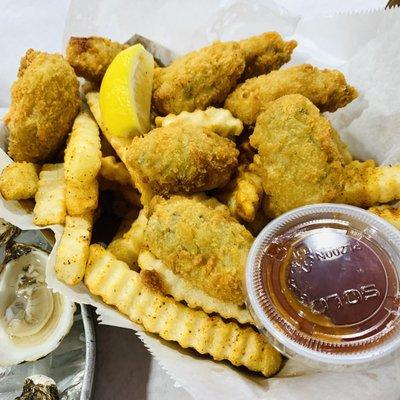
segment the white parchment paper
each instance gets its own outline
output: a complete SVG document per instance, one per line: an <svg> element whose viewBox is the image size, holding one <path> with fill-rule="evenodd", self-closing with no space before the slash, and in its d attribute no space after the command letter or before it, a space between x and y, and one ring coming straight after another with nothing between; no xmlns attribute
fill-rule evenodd
<svg viewBox="0 0 400 400"><path fill-rule="evenodd" d="M349 2L315 1L308 0L303 2L285 0L277 4L273 1L249 0L206 0L200 1L156 0L138 1L120 0L84 1L72 0L64 41L71 35L105 35L124 42L135 33L148 37L181 54L217 39L227 40L240 38L270 30L277 30L286 38L296 38L300 43L290 64L310 62L318 66L338 68L344 72L349 82L360 90L360 97L346 108L328 116L350 146L352 153L360 159L373 158L380 162L393 162L400 159L400 75L397 70L400 63L400 10L380 11L366 11L383 6L378 0ZM145 332L114 310L104 305L89 294L83 285L72 288L67 287L56 280L53 270L54 253L47 268L49 285L76 301L95 305L103 323L135 329L149 350L166 371L196 399L235 400L269 399L273 400L354 399L372 400L379 399L400 400L400 360L396 360L382 367L358 373L342 373L318 372L289 361L275 378L265 379L235 369L227 364L214 362L206 358L196 356ZM13 208L2 201L0 205L0 216L24 228L33 228L28 217L15 217ZM63 228L53 227L58 237ZM2 165L7 162L4 154L0 154ZM322 11L330 15L321 17ZM339 16L332 14L340 10Z"/></svg>

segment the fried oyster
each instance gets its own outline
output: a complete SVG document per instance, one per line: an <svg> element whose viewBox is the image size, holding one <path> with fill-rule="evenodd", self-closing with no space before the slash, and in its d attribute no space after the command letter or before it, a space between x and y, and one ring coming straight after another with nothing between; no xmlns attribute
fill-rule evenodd
<svg viewBox="0 0 400 400"><path fill-rule="evenodd" d="M229 211L220 205L219 207L212 207L201 201L180 196L175 196L168 200L154 199L144 236L144 242L151 253L160 260L176 274L182 277L196 287L218 299L240 305L244 303L244 294L242 280L247 255L253 241L252 235L230 215Z"/></svg>
<svg viewBox="0 0 400 400"><path fill-rule="evenodd" d="M9 153L14 161L24 161L38 163L45 161L55 154L59 150L72 126L74 119L80 109L79 85L75 73L68 63L61 55L35 51L31 48L21 60L17 81L13 85L11 91L11 107L4 120L9 130Z"/></svg>
<svg viewBox="0 0 400 400"><path fill-rule="evenodd" d="M297 43L293 41L285 42L277 32L268 32L236 42L216 42L211 45L192 52L178 59L166 68L156 68L154 78L153 101L156 109L161 115L178 114L183 111L193 111L197 109L203 110L210 106L218 106L222 104L228 95L240 80L266 73L279 68L290 60L291 54Z"/></svg>
<svg viewBox="0 0 400 400"><path fill-rule="evenodd" d="M192 111L222 104L229 93L236 85L245 68L245 60L239 45L233 42L216 42L209 46L192 52L178 59L166 68L156 68L154 75L153 100L155 108L161 115L178 114L183 111Z"/></svg>
<svg viewBox="0 0 400 400"><path fill-rule="evenodd" d="M322 112L328 111L332 112L339 108L343 107L349 103L357 97L357 92L355 88L347 84L345 78L342 73L336 70L321 70L308 64L301 65L276 71L247 80L236 88L228 97L225 102L225 108L231 111L234 117L239 118L244 124L251 125L255 123L257 118L265 108L268 103L282 96L292 94L300 94L308 98Z"/></svg>
<svg viewBox="0 0 400 400"><path fill-rule="evenodd" d="M77 75L95 83L100 83L108 67L119 52L129 47L128 45L112 41L106 38L93 36L91 37L71 37L68 43L66 52L67 60L74 69Z"/></svg>
<svg viewBox="0 0 400 400"><path fill-rule="evenodd" d="M269 197L265 200L267 217L275 217L287 211L302 205L333 201L338 195L343 187L344 179L343 167L345 163L342 155L338 148L333 129L328 120L322 116L317 108L304 96L295 94L282 97L266 105L265 110L258 118L254 132L250 137L250 144L258 150L257 160L258 172L261 177L264 190Z"/></svg>
<svg viewBox="0 0 400 400"><path fill-rule="evenodd" d="M285 42L277 32L267 32L260 35L247 38L238 42L244 54L246 66L241 78L243 80L268 73L279 68L290 60L292 52L297 47L297 42L293 40Z"/></svg>
<svg viewBox="0 0 400 400"><path fill-rule="evenodd" d="M135 137L126 153L126 163L137 188L141 191L143 198L143 204L147 203L154 194L166 195L180 193L193 193L211 189L225 185L228 181L237 164L238 151L233 142L205 128L184 124L182 125L173 125L154 129L143 137Z"/></svg>

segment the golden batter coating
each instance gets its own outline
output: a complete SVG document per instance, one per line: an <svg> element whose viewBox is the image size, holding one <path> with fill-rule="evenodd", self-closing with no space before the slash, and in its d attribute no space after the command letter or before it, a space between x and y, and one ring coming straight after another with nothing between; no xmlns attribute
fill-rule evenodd
<svg viewBox="0 0 400 400"><path fill-rule="evenodd" d="M161 115L178 114L183 111L193 111L197 109L203 110L210 106L217 106L222 104L235 85L245 69L245 60L239 44L232 42L216 42L211 45L190 53L176 60L166 68L156 68L154 73L153 94L153 102L156 109Z"/></svg>
<svg viewBox="0 0 400 400"><path fill-rule="evenodd" d="M357 97L357 91L352 86L348 85L342 73L336 70L321 70L308 64L305 64L272 72L267 75L261 75L255 78L250 79L241 84L229 95L225 102L225 106L233 115L241 120L245 124L251 125L255 123L258 116L265 108L267 103L285 95L294 94L300 94L308 98L322 112L328 111L332 112L346 105Z"/></svg>
<svg viewBox="0 0 400 400"><path fill-rule="evenodd" d="M259 153L255 157L262 180L264 190L268 196L266 200L267 207L266 212L268 217L275 217L289 210L303 205L331 201L339 194L343 186L344 177L343 170L344 160L337 146L332 127L327 119L320 115L319 111L306 97L299 95L288 95L268 104L263 113L259 116L254 132L250 137L250 144L257 149Z"/></svg>
<svg viewBox="0 0 400 400"><path fill-rule="evenodd" d="M344 170L344 174L345 184L342 190L335 199L336 202L350 204L361 207L369 207L380 203L384 203L400 199L400 164L377 166L373 160L368 160L363 162L357 161L353 161L347 165Z"/></svg>
<svg viewBox="0 0 400 400"><path fill-rule="evenodd" d="M252 235L230 215L229 210L223 207L210 207L205 202L180 196L174 196L167 201L156 197L152 202L149 220L145 232L145 242L152 254L163 262L166 266L192 284L212 296L219 299L232 302L238 305L243 304L245 298L242 281L247 255L253 241Z"/></svg>
<svg viewBox="0 0 400 400"><path fill-rule="evenodd" d="M4 120L9 130L9 154L16 161L24 161L36 163L44 162L57 153L71 128L75 117L80 108L79 85L75 73L68 63L61 55L39 52L29 49L21 61L18 78L14 83L11 90L11 107Z"/></svg>
<svg viewBox="0 0 400 400"><path fill-rule="evenodd" d="M106 70L118 53L130 46L112 41L106 38L93 36L91 37L71 37L68 44L66 52L67 60L74 69L77 75L93 82L100 83L104 75Z"/></svg>
<svg viewBox="0 0 400 400"><path fill-rule="evenodd" d="M239 41L239 44L244 54L246 65L244 72L241 78L243 80L268 73L279 68L290 60L291 55L297 44L295 40L285 42L277 32L267 32L257 36L255 36Z"/></svg>
<svg viewBox="0 0 400 400"><path fill-rule="evenodd" d="M223 186L228 182L237 165L238 151L233 142L203 127L183 124L184 125L173 125L154 129L143 137L135 137L127 152L126 163L136 186L146 198L144 205L150 197L155 194L165 195L179 193L191 193L204 191Z"/></svg>
<svg viewBox="0 0 400 400"><path fill-rule="evenodd" d="M261 179L254 163L247 165L243 164L239 166L237 176L228 183L228 185L216 193L216 197L223 203L227 205L233 216L234 216L240 221L250 222L253 221L261 204L262 198L264 193Z"/></svg>
<svg viewBox="0 0 400 400"><path fill-rule="evenodd" d="M396 227L398 229L400 229L400 209L396 206L384 205L380 205L382 206L376 206L369 208L369 211L379 216Z"/></svg>

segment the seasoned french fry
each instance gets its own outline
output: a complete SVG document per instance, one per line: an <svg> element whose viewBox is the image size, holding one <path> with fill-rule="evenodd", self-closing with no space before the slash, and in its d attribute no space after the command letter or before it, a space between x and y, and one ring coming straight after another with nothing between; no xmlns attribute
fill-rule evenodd
<svg viewBox="0 0 400 400"><path fill-rule="evenodd" d="M100 174L106 179L110 181L114 181L122 185L131 185L131 178L129 173L124 163L116 161L115 157L111 156L102 157L101 161L101 165Z"/></svg>
<svg viewBox="0 0 400 400"><path fill-rule="evenodd" d="M41 226L56 224L62 224L65 222L66 212L65 187L64 168L64 164L44 164L39 176L38 189L35 196L36 203L33 212L34 217L33 221L36 225Z"/></svg>
<svg viewBox="0 0 400 400"><path fill-rule="evenodd" d="M82 112L76 117L65 152L65 176L67 181L71 181L75 183L84 183L92 180L96 178L101 166L101 155L100 148L101 146L98 127L96 123L92 118L88 112Z"/></svg>
<svg viewBox="0 0 400 400"><path fill-rule="evenodd" d="M203 354L209 354L216 360L228 360L234 365L239 366L243 365L249 369L269 376L277 372L281 363L281 356L266 340L263 336L250 327L244 328L232 322L226 323L218 316L211 317L201 310L194 310L153 289L146 286L138 273L129 269L128 265L118 260L109 252L98 245L91 245L90 254L85 276L85 283L92 294L100 296L104 302L115 307L134 322L143 325L147 332L156 333L165 340L175 341L185 348L191 347Z"/></svg>
<svg viewBox="0 0 400 400"><path fill-rule="evenodd" d="M87 92L85 96L88 105L98 125L102 131L103 135L108 139L106 134L105 133L106 130L104 126L102 121L101 114L99 99L99 93L97 92L91 91L93 92Z"/></svg>
<svg viewBox="0 0 400 400"><path fill-rule="evenodd" d="M86 214L96 209L98 204L98 183L96 180L92 180L86 187L78 184L71 183L67 184L66 189L66 202L68 213L69 215L76 216Z"/></svg>
<svg viewBox="0 0 400 400"><path fill-rule="evenodd" d="M101 146L99 132L97 125L88 112L81 112L75 120L65 153L66 202L68 214L73 216L85 214L97 208L98 200L98 189L97 176L101 166Z"/></svg>
<svg viewBox="0 0 400 400"><path fill-rule="evenodd" d="M2 170L0 177L0 192L5 200L21 200L34 198L38 187L38 183L39 179L38 174L40 170L39 166L35 164L26 162L13 162Z"/></svg>
<svg viewBox="0 0 400 400"><path fill-rule="evenodd" d="M388 205L383 205L379 206L376 206L369 208L369 211L379 216L396 227L398 229L400 229L400 208Z"/></svg>
<svg viewBox="0 0 400 400"><path fill-rule="evenodd" d="M236 136L240 135L243 130L243 123L238 119L233 117L230 111L222 108L209 107L205 110L198 110L191 112L184 111L177 115L173 114L170 114L165 117L156 117L155 121L156 127L162 127L177 124L190 124L208 128L222 137Z"/></svg>
<svg viewBox="0 0 400 400"><path fill-rule="evenodd" d="M354 161L345 166L344 173L344 188L340 194L335 200L335 202L356 205L356 206L367 207L373 206L378 203L386 203L393 200L400 199L400 164L389 166L377 166L373 160L369 160L364 162Z"/></svg>
<svg viewBox="0 0 400 400"><path fill-rule="evenodd" d="M262 180L260 176L254 172L254 164L250 164L250 165L239 168L238 175L224 188L215 196L222 202L227 205L232 214L241 221L249 222L253 221L260 206L264 192L262 184Z"/></svg>
<svg viewBox="0 0 400 400"><path fill-rule="evenodd" d="M65 227L57 252L55 270L57 278L68 285L75 285L82 281L84 274L89 253L89 249L93 222L93 216L92 213L80 216L66 216Z"/></svg>
<svg viewBox="0 0 400 400"><path fill-rule="evenodd" d="M144 236L144 232L147 222L147 217L144 210L142 209L139 214L138 218L134 221L131 227L122 237L114 238L112 242L108 246L107 250L111 252L117 259L124 262L128 265L133 269L137 269L137 260L141 249L143 244Z"/></svg>
<svg viewBox="0 0 400 400"><path fill-rule="evenodd" d="M241 307L233 303L220 300L209 295L203 291L197 288L165 266L163 262L155 257L151 252L145 250L140 252L138 259L138 263L141 270L154 271L161 280L164 294L171 295L177 301L185 301L188 306L192 308L201 308L207 313L217 313L223 317L228 319L232 318L243 324L250 323L255 324L247 309Z"/></svg>
<svg viewBox="0 0 400 400"><path fill-rule="evenodd" d="M131 139L124 137L119 137L110 135L108 131L103 124L101 114L99 102L99 92L90 92L86 94L86 100L93 115L95 119L103 134L106 138L122 161L124 161L124 157L126 152L127 147L131 144Z"/></svg>

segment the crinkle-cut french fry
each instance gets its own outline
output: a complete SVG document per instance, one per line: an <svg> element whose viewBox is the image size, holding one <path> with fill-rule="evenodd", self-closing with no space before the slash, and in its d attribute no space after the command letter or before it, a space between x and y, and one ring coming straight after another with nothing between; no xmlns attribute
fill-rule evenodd
<svg viewBox="0 0 400 400"><path fill-rule="evenodd" d="M232 215L241 221L249 222L253 221L260 206L264 192L261 178L255 171L254 163L239 168L238 175L224 188L217 194L217 198L223 203L227 205Z"/></svg>
<svg viewBox="0 0 400 400"><path fill-rule="evenodd" d="M137 269L137 262L139 254L143 244L144 236L144 231L147 224L147 217L145 211L142 209L139 214L137 219L133 223L128 231L121 237L113 239L107 248L117 259L126 263L133 269Z"/></svg>
<svg viewBox="0 0 400 400"><path fill-rule="evenodd" d="M103 124L101 114L99 102L99 92L88 92L85 97L91 111L95 119L103 134L106 138L122 161L124 161L127 148L131 143L131 139L123 137L119 137L110 135L108 131Z"/></svg>
<svg viewBox="0 0 400 400"><path fill-rule="evenodd" d="M96 178L101 166L101 143L97 124L88 112L81 112L75 119L65 152L65 177L67 181L71 181L75 183L85 183Z"/></svg>
<svg viewBox="0 0 400 400"><path fill-rule="evenodd" d="M281 356L266 340L263 336L250 327L241 327L233 322L227 323L217 316L212 317L200 310L194 310L157 291L146 286L138 273L129 269L128 265L118 260L109 252L98 245L91 245L90 254L85 276L85 283L92 294L100 296L104 302L115 307L122 313L126 315L134 322L142 325L146 331L157 334L163 339L177 342L184 348L193 348L202 354L209 354L216 360L227 360L236 366L244 366L251 370L260 372L266 376L270 376L278 371L281 363Z"/></svg>
<svg viewBox="0 0 400 400"><path fill-rule="evenodd" d="M379 216L396 227L398 229L400 229L400 208L398 207L387 205L382 205L380 206L376 206L369 208L369 211Z"/></svg>
<svg viewBox="0 0 400 400"><path fill-rule="evenodd" d="M366 207L373 206L379 203L386 203L393 200L400 199L400 164L389 166L377 166L373 160L369 160L364 162L354 161L344 167L344 187L341 193L335 200L335 202L355 205L356 206Z"/></svg>
<svg viewBox="0 0 400 400"><path fill-rule="evenodd" d="M98 126L91 116L88 112L82 112L76 117L65 152L66 203L68 214L73 216L85 214L97 208L98 202L98 187L97 176L101 166L101 145Z"/></svg>
<svg viewBox="0 0 400 400"><path fill-rule="evenodd" d="M64 167L64 163L58 164L44 164L39 175L38 189L35 196L36 203L33 212L33 221L36 225L41 226L56 224L62 224L65 222L66 212L65 187Z"/></svg>
<svg viewBox="0 0 400 400"><path fill-rule="evenodd" d="M66 189L66 202L68 214L72 216L77 216L81 215L86 214L96 209L98 205L98 184L97 180L93 180L85 186L78 184L71 183L67 184Z"/></svg>
<svg viewBox="0 0 400 400"><path fill-rule="evenodd" d="M89 251L93 221L93 215L91 213L81 216L66 216L65 227L57 252L55 268L56 275L59 280L69 285L75 285L82 281L85 272Z"/></svg>
<svg viewBox="0 0 400 400"><path fill-rule="evenodd" d="M87 92L85 96L88 105L98 125L102 131L104 135L108 139L106 134L105 133L106 130L103 124L101 116L101 113L99 101L99 93L95 91L91 91L93 92Z"/></svg>
<svg viewBox="0 0 400 400"><path fill-rule="evenodd" d="M232 318L243 324L250 323L255 324L248 310L235 304L217 299L209 295L203 291L195 287L171 270L160 260L155 257L151 252L144 250L139 254L138 263L141 270L153 271L157 274L161 281L164 294L170 295L177 301L185 301L188 306L192 308L202 308L207 314L217 313L224 318L230 319Z"/></svg>
<svg viewBox="0 0 400 400"><path fill-rule="evenodd" d="M123 162L119 162L112 156L108 156L106 157L102 157L101 161L101 165L100 174L106 179L110 181L114 181L122 185L131 185L131 178L129 173L124 163Z"/></svg>
<svg viewBox="0 0 400 400"><path fill-rule="evenodd" d="M222 108L209 107L205 110L198 110L191 112L184 111L177 115L173 114L170 114L165 117L156 117L155 121L156 127L166 126L176 124L190 124L208 128L222 137L236 136L240 135L243 130L243 123L238 119L233 117L230 111Z"/></svg>
<svg viewBox="0 0 400 400"><path fill-rule="evenodd" d="M1 172L0 179L0 192L5 200L22 200L34 198L38 187L38 183L39 179L38 174L40 170L40 166L27 162L13 162L5 167Z"/></svg>

